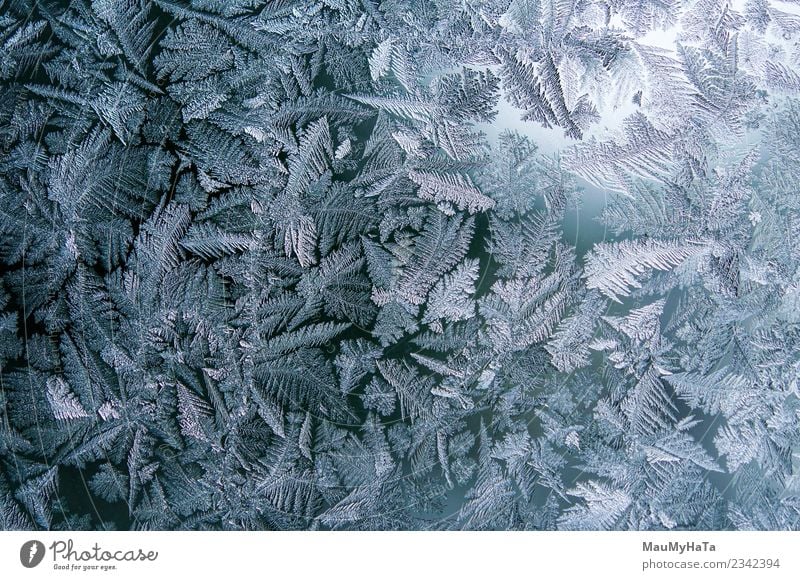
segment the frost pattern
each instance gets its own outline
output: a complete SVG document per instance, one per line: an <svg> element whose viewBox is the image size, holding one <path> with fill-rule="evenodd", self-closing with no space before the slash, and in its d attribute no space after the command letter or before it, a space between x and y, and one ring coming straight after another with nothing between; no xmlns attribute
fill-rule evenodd
<svg viewBox="0 0 800 580"><path fill-rule="evenodd" d="M800 236L800 15L796 4L766 0L582 1L494 0L459 2L320 0L77 0L0 3L0 529L591 529L800 529Z"/></svg>

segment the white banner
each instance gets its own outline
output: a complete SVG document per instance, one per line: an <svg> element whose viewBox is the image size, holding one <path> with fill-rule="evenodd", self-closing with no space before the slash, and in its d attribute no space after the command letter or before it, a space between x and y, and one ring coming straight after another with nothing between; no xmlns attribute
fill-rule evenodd
<svg viewBox="0 0 800 580"><path fill-rule="evenodd" d="M799 532L484 532L264 532L256 533L234 532L1 532L0 537L0 578L165 578L169 577L240 578L256 575L260 578L317 578L349 580L372 577L405 579L506 578L599 578L707 578L800 578Z"/></svg>

